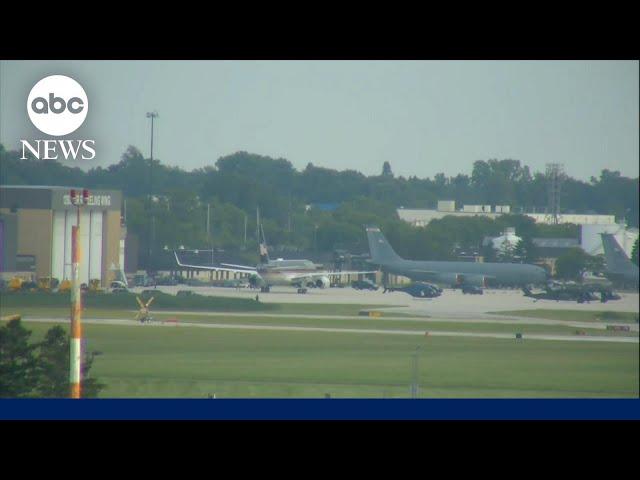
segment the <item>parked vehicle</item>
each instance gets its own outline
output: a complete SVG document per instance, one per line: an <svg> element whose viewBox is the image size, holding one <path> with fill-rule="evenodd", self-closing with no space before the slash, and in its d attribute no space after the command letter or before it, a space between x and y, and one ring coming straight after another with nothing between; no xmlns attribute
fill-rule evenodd
<svg viewBox="0 0 640 480"><path fill-rule="evenodd" d="M483 289L477 286L471 285L465 285L461 286L463 294L482 295L483 295Z"/></svg>
<svg viewBox="0 0 640 480"><path fill-rule="evenodd" d="M124 292L128 292L128 290L126 286L123 282L119 281L112 281L110 285L111 292L114 293Z"/></svg>
<svg viewBox="0 0 640 480"><path fill-rule="evenodd" d="M362 279L364 280L359 280L353 281L351 285L354 289L361 290L378 290L379 287L373 282L371 280L367 279Z"/></svg>
<svg viewBox="0 0 640 480"><path fill-rule="evenodd" d="M175 277L169 276L165 276L161 277L157 277L155 281L155 285L162 286L173 286L178 285L178 281Z"/></svg>
<svg viewBox="0 0 640 480"><path fill-rule="evenodd" d="M154 280L152 278L145 274L136 274L133 279L133 285L136 287L146 287L153 286L156 284Z"/></svg>

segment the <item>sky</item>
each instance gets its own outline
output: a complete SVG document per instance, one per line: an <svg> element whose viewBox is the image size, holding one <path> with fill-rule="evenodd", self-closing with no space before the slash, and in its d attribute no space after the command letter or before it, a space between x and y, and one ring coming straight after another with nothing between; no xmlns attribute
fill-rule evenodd
<svg viewBox="0 0 640 480"><path fill-rule="evenodd" d="M89 100L89 112L83 126L63 139L93 139L96 143L96 159L66 162L84 169L116 163L130 144L150 156L150 122L145 113L158 111L154 135L154 157L163 163L189 170L214 164L219 157L242 151L288 160L300 171L308 164L341 170L352 169L368 175L380 175L384 161L390 162L394 175L429 177L441 172L448 176L471 173L474 160L514 158L534 171L544 171L546 163L562 163L568 175L585 181L605 168L636 178L639 173L639 61L116 61L0 61L0 142L8 149L20 150L20 140L52 139L35 128L26 112L27 97L34 84L47 75L68 75L83 85Z"/></svg>

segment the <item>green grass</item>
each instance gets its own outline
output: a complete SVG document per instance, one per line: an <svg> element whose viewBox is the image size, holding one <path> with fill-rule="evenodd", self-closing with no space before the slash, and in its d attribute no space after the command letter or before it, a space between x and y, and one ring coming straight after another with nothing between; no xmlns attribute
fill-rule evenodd
<svg viewBox="0 0 640 480"><path fill-rule="evenodd" d="M164 313L160 311L152 313L156 321L178 320L183 323L202 323L291 326L304 327L351 328L388 330L443 331L489 333L525 333L575 335L579 329L587 335L606 336L638 336L638 332L624 332L590 328L579 328L561 325L542 325L520 324L516 321L512 323L478 323L448 322L425 318L421 319L393 320L382 318L364 317L345 319L295 317L292 313L281 317L246 315L211 315L196 312L181 314ZM69 309L24 308L19 309L23 317L68 319ZM84 318L99 319L123 319L134 320L136 311L93 309L84 313ZM18 310L9 309L5 312L1 310L2 315L18 314Z"/></svg>
<svg viewBox="0 0 640 480"><path fill-rule="evenodd" d="M305 332L230 330L191 328L160 328L149 326L118 326L85 324L84 331L89 349L103 352L96 359L91 373L109 386L101 397L183 397L202 398L214 393L218 398L241 397L321 397L327 392L333 397L408 397L411 380L412 355L417 345L421 346L419 365L420 397L638 397L638 344L621 344L593 342L530 341L518 342L514 340ZM41 338L50 324L26 323L36 338Z"/></svg>
<svg viewBox="0 0 640 480"><path fill-rule="evenodd" d="M192 323L208 323L254 325L269 325L307 327L347 328L355 328L385 330L409 330L422 332L431 331L442 331L488 333L530 333L575 335L577 330L584 331L587 335L606 336L638 336L638 332L623 332L590 328L581 328L559 325L537 325L510 323L506 324L449 322L433 320L387 320L383 318L373 319L366 317L359 319L337 319L282 317L232 316L227 317L221 316L180 315L158 314L153 317L159 321L163 320L176 319L181 322Z"/></svg>
<svg viewBox="0 0 640 480"><path fill-rule="evenodd" d="M180 297L164 293L160 291L154 291L153 294L147 294L141 297L147 298L154 295L154 300L151 307L152 311L161 310L181 310L245 312L267 312L293 314L358 315L359 310L377 310L377 308L363 304L338 304L282 303L258 302L250 298L221 297L194 294L189 296ZM15 293L3 292L0 296L0 308L4 311L14 313L36 307L51 309L53 311L69 310L70 300L69 294L34 292L23 292ZM98 309L113 310L118 309L127 310L138 309L136 294L128 293L88 293L83 296L84 305L88 312L94 312Z"/></svg>
<svg viewBox="0 0 640 480"><path fill-rule="evenodd" d="M487 312L491 314L517 316L541 318L554 320L577 321L612 322L619 323L638 323L638 318L639 314L635 312L594 311L576 310L532 309L534 310L517 310L509 311Z"/></svg>
<svg viewBox="0 0 640 480"><path fill-rule="evenodd" d="M151 295L139 295L143 298L155 297L151 308L155 310L182 310L219 311L249 311L249 312L274 310L274 305L249 299L198 295L178 296L167 294L160 291L154 291ZM3 292L0 297L3 310L25 307L70 308L70 294L35 292L23 292L11 293ZM138 308L135 294L126 292L113 294L107 293L87 293L83 295L84 306L88 309L127 309Z"/></svg>

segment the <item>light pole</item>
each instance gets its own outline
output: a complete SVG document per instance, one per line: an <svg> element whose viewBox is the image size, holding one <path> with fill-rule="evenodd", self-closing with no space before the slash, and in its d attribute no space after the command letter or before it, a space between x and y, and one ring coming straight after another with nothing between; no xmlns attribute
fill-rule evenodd
<svg viewBox="0 0 640 480"><path fill-rule="evenodd" d="M153 111L155 112L147 112L146 116L147 118L151 118L151 150L150 154L151 158L151 161L153 161L153 144L154 124L154 119L159 117L159 115L157 111Z"/></svg>
<svg viewBox="0 0 640 480"><path fill-rule="evenodd" d="M245 212L244 217L244 238L243 245L246 249L247 231L247 216Z"/></svg>
<svg viewBox="0 0 640 480"><path fill-rule="evenodd" d="M80 285L80 264L81 260L80 241L80 208L84 205L88 205L89 191L85 188L81 192L71 188L70 193L71 204L77 208L77 222L75 226L72 226L72 236L71 240L72 254L72 274L71 303L71 310L70 321L71 325L70 346L70 397L76 399L81 398L81 365L82 361L81 348L82 331L81 324L82 299Z"/></svg>
<svg viewBox="0 0 640 480"><path fill-rule="evenodd" d="M418 394L418 387L419 383L418 378L418 357L420 346L417 346L414 353L413 358L413 372L412 376L413 376L411 388L411 398L417 398Z"/></svg>
<svg viewBox="0 0 640 480"><path fill-rule="evenodd" d="M318 225L314 225L314 252L317 253L317 235Z"/></svg>
<svg viewBox="0 0 640 480"><path fill-rule="evenodd" d="M211 264L213 267L214 261L214 250L213 241L211 233L210 212L210 203L207 203L207 219L206 223L207 239L210 245L211 249Z"/></svg>
<svg viewBox="0 0 640 480"><path fill-rule="evenodd" d="M154 119L158 118L159 114L155 111L153 112L147 112L146 117L151 119L151 141L150 158L149 181L149 188L150 204L150 208L152 208L151 204L153 199L152 177L153 165L153 150L154 128ZM152 225L150 224L148 258L147 266L147 270L149 270L151 266L152 250L152 242L153 244L151 228L152 230ZM152 223L156 220L152 215Z"/></svg>

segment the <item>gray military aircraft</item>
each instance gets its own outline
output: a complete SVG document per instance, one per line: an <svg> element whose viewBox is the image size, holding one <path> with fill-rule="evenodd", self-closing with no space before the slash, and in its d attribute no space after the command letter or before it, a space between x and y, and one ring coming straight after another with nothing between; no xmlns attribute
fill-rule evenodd
<svg viewBox="0 0 640 480"><path fill-rule="evenodd" d="M639 267L631 262L612 234L601 234L605 256L606 264L606 269L604 273L609 279L617 283L633 286L637 289L639 284Z"/></svg>
<svg viewBox="0 0 640 480"><path fill-rule="evenodd" d="M572 282L550 282L545 287L544 291L535 293L528 287L521 287L525 296L534 299L534 301L543 300L568 301L575 301L578 303L582 303L599 300L600 302L605 303L610 300L619 300L621 297L606 286L601 286L597 284L583 284Z"/></svg>
<svg viewBox="0 0 640 480"><path fill-rule="evenodd" d="M399 291L406 293L416 298L434 298L440 296L442 293L442 289L432 284L421 282L415 282L407 286L397 287L384 287L383 293Z"/></svg>
<svg viewBox="0 0 640 480"><path fill-rule="evenodd" d="M406 260L397 255L378 227L372 226L366 228L371 258L370 263L379 265L383 271L404 276L416 281L425 281L454 286L472 285L481 287L491 284L520 286L540 284L546 283L548 275L544 269L535 265L502 263L483 263L452 261L422 261Z"/></svg>

